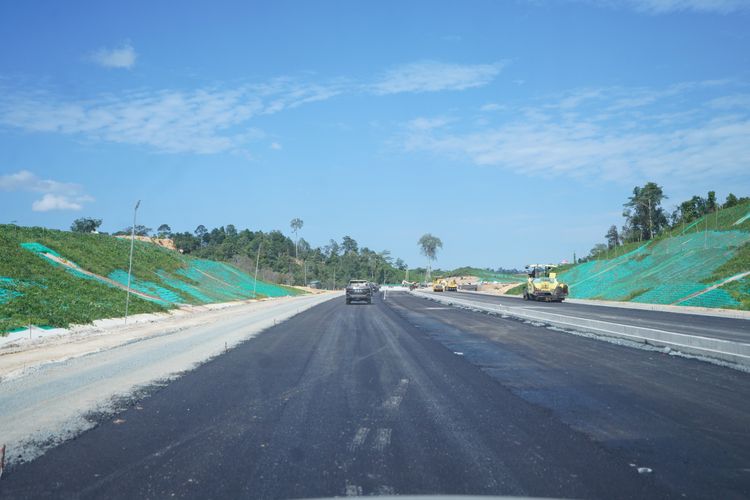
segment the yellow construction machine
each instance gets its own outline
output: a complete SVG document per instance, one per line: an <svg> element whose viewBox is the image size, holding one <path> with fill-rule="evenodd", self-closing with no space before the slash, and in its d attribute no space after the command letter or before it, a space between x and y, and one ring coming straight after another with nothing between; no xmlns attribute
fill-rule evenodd
<svg viewBox="0 0 750 500"><path fill-rule="evenodd" d="M454 292L458 290L458 286L455 278L450 278L447 282L445 286L445 291L451 292L452 291Z"/></svg>
<svg viewBox="0 0 750 500"><path fill-rule="evenodd" d="M434 292L444 292L446 288L446 284L445 280L441 277L440 277L433 279L433 283L432 287Z"/></svg>
<svg viewBox="0 0 750 500"><path fill-rule="evenodd" d="M551 264L531 264L526 266L528 277L526 287L522 296L526 300L562 302L568 294L568 285L558 281L554 269L558 266Z"/></svg>

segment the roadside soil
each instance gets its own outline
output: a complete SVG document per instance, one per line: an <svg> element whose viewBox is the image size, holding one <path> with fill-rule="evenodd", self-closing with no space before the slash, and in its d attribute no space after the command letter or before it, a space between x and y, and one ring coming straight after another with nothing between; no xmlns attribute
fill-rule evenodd
<svg viewBox="0 0 750 500"><path fill-rule="evenodd" d="M58 362L102 351L144 339L170 334L198 326L209 324L228 315L237 316L251 312L259 312L281 303L294 301L296 297L280 297L257 300L250 300L194 306L186 306L162 313L136 315L129 317L126 325L124 318L115 318L98 320L89 325L74 325L67 329L57 329L40 336L33 336L30 340L23 331L14 339L0 346L0 381L19 376L44 364ZM316 292L333 293L318 290Z"/></svg>

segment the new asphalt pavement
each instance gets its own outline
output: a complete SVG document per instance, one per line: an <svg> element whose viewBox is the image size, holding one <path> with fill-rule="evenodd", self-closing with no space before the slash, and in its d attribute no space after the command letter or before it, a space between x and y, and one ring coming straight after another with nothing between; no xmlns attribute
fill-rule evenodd
<svg viewBox="0 0 750 500"><path fill-rule="evenodd" d="M385 301L380 297L371 305L345 305L343 297L323 303L269 329L164 386L156 386L125 402L119 413L95 416L98 425L31 462L11 467L0 481L0 498L299 498L384 494L451 494L536 496L570 498L750 498L750 374L652 350L632 348L566 333L532 323L444 306L406 293L390 293Z"/></svg>

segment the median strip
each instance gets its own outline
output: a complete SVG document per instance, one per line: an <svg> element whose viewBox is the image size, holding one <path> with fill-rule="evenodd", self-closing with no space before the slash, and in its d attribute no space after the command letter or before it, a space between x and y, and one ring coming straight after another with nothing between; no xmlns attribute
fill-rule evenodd
<svg viewBox="0 0 750 500"><path fill-rule="evenodd" d="M502 314L522 319L539 322L558 327L579 330L597 335L628 340L657 347L673 349L683 353L728 362L746 368L750 368L750 344L643 327L539 311L531 311L527 309L499 304L478 303L470 300L446 296L441 296L415 291L415 295L442 303L494 314Z"/></svg>

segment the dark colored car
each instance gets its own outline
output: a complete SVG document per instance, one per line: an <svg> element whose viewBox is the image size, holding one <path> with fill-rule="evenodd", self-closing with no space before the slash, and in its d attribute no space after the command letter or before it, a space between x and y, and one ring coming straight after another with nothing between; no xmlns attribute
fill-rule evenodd
<svg viewBox="0 0 750 500"><path fill-rule="evenodd" d="M365 280L350 280L346 288L346 303L350 304L355 301L363 301L369 304L372 304L372 296L373 292L369 282Z"/></svg>

